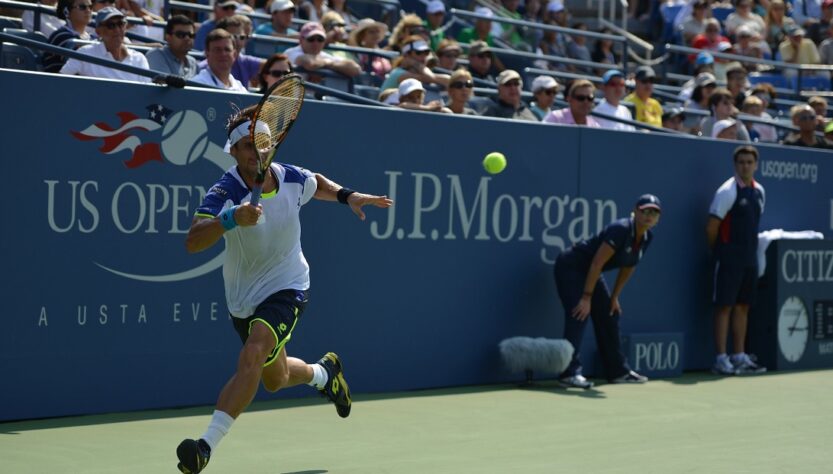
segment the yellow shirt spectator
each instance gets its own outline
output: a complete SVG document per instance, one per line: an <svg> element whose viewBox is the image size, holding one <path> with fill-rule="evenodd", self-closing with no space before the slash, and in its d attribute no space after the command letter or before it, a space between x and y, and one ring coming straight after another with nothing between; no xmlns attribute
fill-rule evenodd
<svg viewBox="0 0 833 474"><path fill-rule="evenodd" d="M646 101L641 100L635 93L631 93L622 100L633 103L636 109L635 120L651 125L659 127L662 127L662 113L663 113L661 104L655 99L648 97Z"/></svg>

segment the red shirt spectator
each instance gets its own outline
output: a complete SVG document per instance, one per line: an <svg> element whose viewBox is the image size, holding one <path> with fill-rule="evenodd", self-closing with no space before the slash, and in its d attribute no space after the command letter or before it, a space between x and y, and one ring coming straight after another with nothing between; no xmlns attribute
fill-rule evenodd
<svg viewBox="0 0 833 474"><path fill-rule="evenodd" d="M692 47L694 48L718 52L718 46L721 42L730 43L728 38L720 34L720 22L712 17L706 21L706 25L704 33L696 35L692 41ZM693 63L696 57L695 55L690 55L689 60Z"/></svg>

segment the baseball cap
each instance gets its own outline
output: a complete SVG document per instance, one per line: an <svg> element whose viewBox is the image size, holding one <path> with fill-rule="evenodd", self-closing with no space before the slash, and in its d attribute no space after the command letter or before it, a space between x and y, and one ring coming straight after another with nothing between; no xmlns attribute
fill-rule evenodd
<svg viewBox="0 0 833 474"><path fill-rule="evenodd" d="M491 52L489 45L485 42L481 40L477 40L479 41L474 41L470 43L469 50L469 55L478 55L482 53L487 53Z"/></svg>
<svg viewBox="0 0 833 474"><path fill-rule="evenodd" d="M422 51L429 51L430 47L427 42L422 40L417 40L419 41L414 41L403 46L401 51L403 55L408 52L413 51L421 52Z"/></svg>
<svg viewBox="0 0 833 474"><path fill-rule="evenodd" d="M547 4L547 12L553 13L557 13L563 11L565 8L562 2L555 0L551 1Z"/></svg>
<svg viewBox="0 0 833 474"><path fill-rule="evenodd" d="M419 90L423 91L425 90L421 82L414 78L410 78L402 81L399 85L398 92L400 98L404 97L413 92Z"/></svg>
<svg viewBox="0 0 833 474"><path fill-rule="evenodd" d="M478 7L474 9L474 13L478 14L479 15L490 17L490 18L494 16L494 14L492 10L486 7Z"/></svg>
<svg viewBox="0 0 833 474"><path fill-rule="evenodd" d="M695 65L698 66L713 64L714 63L714 59L713 55L709 53L704 51L697 54L695 62Z"/></svg>
<svg viewBox="0 0 833 474"><path fill-rule="evenodd" d="M653 69L649 66L641 66L636 69L635 78L637 80L652 80L656 78L656 75Z"/></svg>
<svg viewBox="0 0 833 474"><path fill-rule="evenodd" d="M685 115L684 110L680 107L671 107L663 111L662 117L662 121L667 120L671 118L677 117L681 117L685 120Z"/></svg>
<svg viewBox="0 0 833 474"><path fill-rule="evenodd" d="M440 12L446 12L445 4L440 0L432 0L427 4L426 11L427 14L432 14Z"/></svg>
<svg viewBox="0 0 833 474"><path fill-rule="evenodd" d="M521 82L521 87L523 86L523 82L520 75L516 70L507 69L500 72L496 80L499 85L503 85L513 80L517 80Z"/></svg>
<svg viewBox="0 0 833 474"><path fill-rule="evenodd" d="M718 52L724 52L730 49L733 47L731 43L726 41L722 41L720 42L719 42L716 48Z"/></svg>
<svg viewBox="0 0 833 474"><path fill-rule="evenodd" d="M96 17L96 26L99 26L111 18L120 17L124 18L126 16L122 12L114 7L105 7L97 12Z"/></svg>
<svg viewBox="0 0 833 474"><path fill-rule="evenodd" d="M238 2L235 0L217 0L214 2L214 6L218 7L237 6Z"/></svg>
<svg viewBox="0 0 833 474"><path fill-rule="evenodd" d="M326 38L326 34L324 28L320 23L316 22L309 22L304 24L300 31L300 37L304 39L317 35Z"/></svg>
<svg viewBox="0 0 833 474"><path fill-rule="evenodd" d="M659 198L654 195L650 194L644 194L639 197L636 203L635 207L641 210L647 208L653 208L661 212L661 204Z"/></svg>
<svg viewBox="0 0 833 474"><path fill-rule="evenodd" d="M270 13L280 12L291 9L295 9L294 3L290 0L274 0L270 7Z"/></svg>
<svg viewBox="0 0 833 474"><path fill-rule="evenodd" d="M708 72L704 72L697 75L695 79L694 84L695 88L698 87L704 87L710 85L717 85L716 77L712 73Z"/></svg>
<svg viewBox="0 0 833 474"><path fill-rule="evenodd" d="M802 28L796 25L791 25L785 28L786 32L789 36L802 36L806 35L806 31Z"/></svg>
<svg viewBox="0 0 833 474"><path fill-rule="evenodd" d="M605 72L602 77L602 84L607 84L611 79L615 77L619 77L624 78L624 76L623 72L616 69L610 69Z"/></svg>
<svg viewBox="0 0 833 474"><path fill-rule="evenodd" d="M728 128L729 128L737 124L736 120L729 118L731 119L725 119L717 121L713 126L711 137L713 138L717 138L719 134Z"/></svg>
<svg viewBox="0 0 833 474"><path fill-rule="evenodd" d="M541 90L547 90L557 88L559 84L552 76L542 75L535 78L532 83L532 93L537 92Z"/></svg>
<svg viewBox="0 0 833 474"><path fill-rule="evenodd" d="M725 72L727 75L734 72L741 72L745 74L747 73L746 69L745 68L740 62L734 61L729 63L726 66Z"/></svg>

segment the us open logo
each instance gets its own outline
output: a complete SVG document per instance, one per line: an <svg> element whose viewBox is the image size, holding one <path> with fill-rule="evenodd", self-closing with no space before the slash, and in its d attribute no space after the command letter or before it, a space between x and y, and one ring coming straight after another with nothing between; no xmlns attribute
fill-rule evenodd
<svg viewBox="0 0 833 474"><path fill-rule="evenodd" d="M70 131L73 137L84 142L95 142L101 155L124 157L124 177L119 176L115 183L110 175L105 179L80 181L45 180L48 193L48 221L52 230L61 233L76 231L93 234L109 218L117 234L123 235L125 240L138 238L134 234L176 234L179 242L187 229L194 211L205 194L205 187L176 183L159 184L152 182L164 179L194 181L191 172L182 173L178 168L203 166L206 162L217 166L210 168L223 172L234 165L234 159L209 139L208 126L203 116L194 110L173 111L159 104L146 106L146 118L126 110L117 112L118 124L96 122L79 131ZM224 251L195 267L159 274L153 274L126 270L123 262L93 260L94 264L108 272L128 279L151 282L171 282L187 280L207 274L222 266ZM158 168L142 173L133 170L170 165L175 166L160 172ZM146 244L148 237L142 236L142 244ZM90 160L89 149L83 156ZM215 172L212 180L221 174Z"/></svg>

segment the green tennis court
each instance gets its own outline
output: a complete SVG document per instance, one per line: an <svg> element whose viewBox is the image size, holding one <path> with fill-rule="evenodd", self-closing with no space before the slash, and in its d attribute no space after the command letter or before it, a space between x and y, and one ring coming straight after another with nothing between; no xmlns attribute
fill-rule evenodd
<svg viewBox="0 0 833 474"><path fill-rule="evenodd" d="M723 378L697 373L640 386L602 385L591 391L563 390L546 381L533 389L520 389L513 386L485 386L355 397L352 415L346 420L338 418L332 405L316 399L256 403L239 419L212 458L206 473L453 473L652 472L811 473L832 471L830 453L833 425L833 371L826 370L747 377ZM79 417L0 424L0 473L148 473L177 472L174 449L182 438L201 435L209 419L210 407Z"/></svg>

